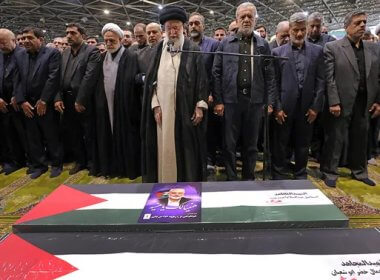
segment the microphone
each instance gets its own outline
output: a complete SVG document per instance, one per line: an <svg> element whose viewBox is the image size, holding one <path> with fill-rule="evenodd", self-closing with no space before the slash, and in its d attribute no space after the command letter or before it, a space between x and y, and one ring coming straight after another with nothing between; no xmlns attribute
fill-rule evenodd
<svg viewBox="0 0 380 280"><path fill-rule="evenodd" d="M175 52L174 49L174 42L173 40L169 40L167 44L167 51L171 53L174 52Z"/></svg>

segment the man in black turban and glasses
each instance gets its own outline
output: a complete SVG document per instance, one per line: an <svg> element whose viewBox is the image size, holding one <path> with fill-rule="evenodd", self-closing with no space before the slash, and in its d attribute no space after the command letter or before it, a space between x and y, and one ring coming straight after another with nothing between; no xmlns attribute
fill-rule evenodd
<svg viewBox="0 0 380 280"><path fill-rule="evenodd" d="M160 23L164 25L166 36L165 40L160 42L152 56L153 61L147 73L144 94L141 132L142 136L142 173L144 182L167 182L200 181L204 178L205 162L205 150L206 116L208 92L205 69L201 55L190 53L174 52L178 50L198 51L199 47L183 37L183 24L188 20L184 8L170 5L163 8L159 16Z"/></svg>

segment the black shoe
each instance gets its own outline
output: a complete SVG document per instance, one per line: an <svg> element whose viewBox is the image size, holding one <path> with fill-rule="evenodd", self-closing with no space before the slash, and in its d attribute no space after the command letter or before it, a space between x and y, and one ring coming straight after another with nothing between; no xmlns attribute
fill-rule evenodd
<svg viewBox="0 0 380 280"><path fill-rule="evenodd" d="M364 183L365 184L371 186L376 186L376 182L375 182L372 180L368 178L363 178L365 179L355 179L357 180Z"/></svg>
<svg viewBox="0 0 380 280"><path fill-rule="evenodd" d="M325 185L331 188L335 188L336 186L336 180L330 179L326 179L328 178L324 179L324 181Z"/></svg>
<svg viewBox="0 0 380 280"><path fill-rule="evenodd" d="M26 174L29 175L31 174L36 170L31 167L30 167L26 170Z"/></svg>
<svg viewBox="0 0 380 280"><path fill-rule="evenodd" d="M78 164L74 164L76 165L71 169L70 168L69 175L73 175L84 169L86 169L86 167Z"/></svg>
<svg viewBox="0 0 380 280"><path fill-rule="evenodd" d="M51 169L50 178L54 178L59 176L62 172L62 168L60 167L52 167Z"/></svg>
<svg viewBox="0 0 380 280"><path fill-rule="evenodd" d="M10 165L4 168L5 175L8 175L20 169L20 167L16 165Z"/></svg>
<svg viewBox="0 0 380 280"><path fill-rule="evenodd" d="M30 178L32 179L36 179L46 172L47 172L48 168L44 167L46 168L35 169L31 171L33 172L30 174Z"/></svg>

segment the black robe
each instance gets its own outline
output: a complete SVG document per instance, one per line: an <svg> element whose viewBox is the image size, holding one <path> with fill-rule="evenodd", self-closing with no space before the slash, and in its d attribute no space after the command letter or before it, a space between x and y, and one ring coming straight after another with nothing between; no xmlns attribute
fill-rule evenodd
<svg viewBox="0 0 380 280"><path fill-rule="evenodd" d="M141 150L140 131L141 109L141 90L135 83L135 77L138 72L137 55L126 49L120 58L115 88L114 99L114 114L113 133L112 135L106 96L104 88L104 82L103 69L101 72L95 94L95 129L94 156L91 174L96 176L127 177L133 179L141 175Z"/></svg>
<svg viewBox="0 0 380 280"><path fill-rule="evenodd" d="M181 53L181 59L179 69L176 92L175 133L175 138L177 169L177 182L188 182L203 181L205 177L206 153L206 132L207 112L204 112L202 122L197 126L193 126L191 119L193 115L197 102L201 100L207 102L208 93L207 84L207 76L202 56L197 54ZM153 54L152 59L145 81L142 118L141 127L142 149L142 170L143 182L158 182L157 128L151 105L152 98L157 82L157 75L162 51L163 41L156 48ZM200 48L186 38L182 50L198 50Z"/></svg>

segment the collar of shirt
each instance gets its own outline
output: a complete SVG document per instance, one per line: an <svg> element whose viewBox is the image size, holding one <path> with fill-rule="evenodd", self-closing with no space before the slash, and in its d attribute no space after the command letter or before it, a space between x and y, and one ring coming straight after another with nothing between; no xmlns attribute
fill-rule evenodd
<svg viewBox="0 0 380 280"><path fill-rule="evenodd" d="M199 45L201 45L205 42L204 37L205 37L202 33L201 38L199 42Z"/></svg>
<svg viewBox="0 0 380 280"><path fill-rule="evenodd" d="M316 43L317 42L322 38L322 34L317 38L315 39L311 37L308 37L308 41L313 42L311 43Z"/></svg>
<svg viewBox="0 0 380 280"><path fill-rule="evenodd" d="M111 54L112 60L115 58L121 49L121 45L118 50L116 52L112 53Z"/></svg>
<svg viewBox="0 0 380 280"><path fill-rule="evenodd" d="M348 37L347 37L351 45L354 49L358 49L359 50L363 48L363 40L361 39L360 38L359 47L357 47L355 42L354 42Z"/></svg>
<svg viewBox="0 0 380 280"><path fill-rule="evenodd" d="M79 47L76 51L77 52L73 52L73 50L71 47L71 55L75 57L80 53L80 51L84 44L84 40Z"/></svg>
<svg viewBox="0 0 380 280"><path fill-rule="evenodd" d="M301 47L295 46L291 41L290 43L293 51L294 50L304 50L305 48L305 44L306 46L305 40L303 44Z"/></svg>
<svg viewBox="0 0 380 280"><path fill-rule="evenodd" d="M249 35L251 36L246 37L248 36L242 36L244 35L240 32L237 33L237 38L240 40L246 41L250 41L252 40L252 36L253 38L253 40L256 41L256 37L254 36L253 36L253 32Z"/></svg>
<svg viewBox="0 0 380 280"><path fill-rule="evenodd" d="M6 59L10 58L13 54L15 50L15 49L10 52L8 53L2 53L4 54L4 58Z"/></svg>
<svg viewBox="0 0 380 280"><path fill-rule="evenodd" d="M37 57L40 51L39 49L37 52L33 53L28 52L30 58L34 58L33 59Z"/></svg>
<svg viewBox="0 0 380 280"><path fill-rule="evenodd" d="M142 45L138 45L138 49L142 49L146 47L148 44L146 43Z"/></svg>

